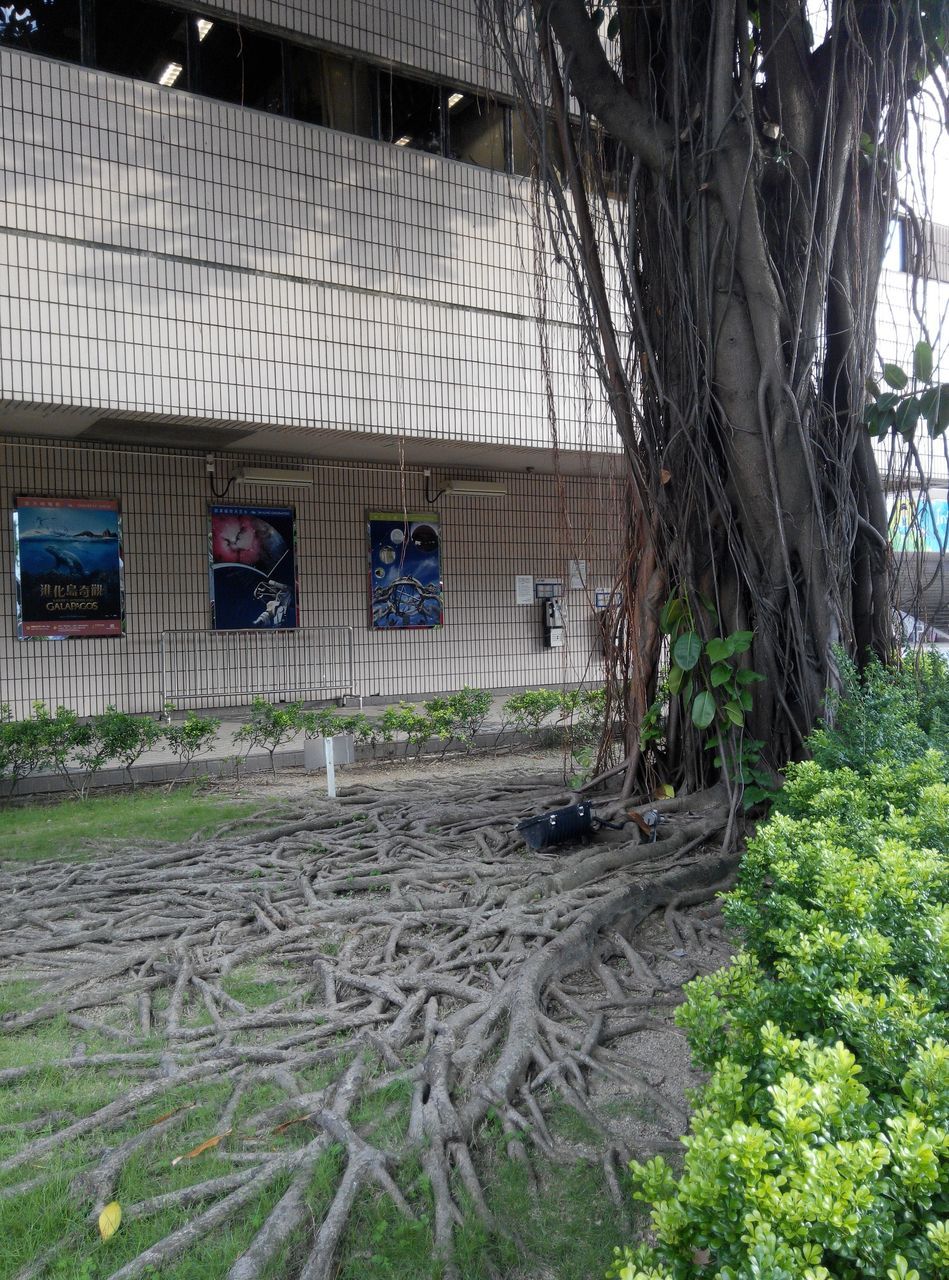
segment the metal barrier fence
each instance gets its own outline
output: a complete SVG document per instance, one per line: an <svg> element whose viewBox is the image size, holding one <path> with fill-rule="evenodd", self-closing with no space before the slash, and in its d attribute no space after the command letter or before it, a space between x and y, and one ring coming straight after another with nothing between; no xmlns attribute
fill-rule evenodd
<svg viewBox="0 0 949 1280"><path fill-rule="evenodd" d="M303 699L353 694L353 629L345 625L252 631L170 630L160 634L161 690L163 705L170 702L176 705L238 705L256 696L283 699Z"/></svg>

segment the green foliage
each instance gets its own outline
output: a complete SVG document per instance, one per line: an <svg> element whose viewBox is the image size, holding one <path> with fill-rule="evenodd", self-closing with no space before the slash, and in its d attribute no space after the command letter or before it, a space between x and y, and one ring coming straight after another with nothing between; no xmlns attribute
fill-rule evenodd
<svg viewBox="0 0 949 1280"><path fill-rule="evenodd" d="M842 650L835 651L841 682L841 692L830 695L828 720L812 734L808 744L815 760L826 768L845 767L863 771L883 756L909 764L930 748L949 752L949 668L936 653L922 653L908 658L898 667L888 668L873 659L861 673Z"/></svg>
<svg viewBox="0 0 949 1280"><path fill-rule="evenodd" d="M772 796L773 779L761 762L762 743L744 738L745 717L753 708L752 686L764 678L741 661L752 645L754 632L739 630L703 641L692 609L682 596L672 595L660 612L659 625L669 644L670 669L640 727L640 744L644 748L664 737L664 707L669 698L679 698L696 729L711 732L707 746L716 750L714 765L722 769L733 783L743 788L746 809ZM717 625L717 613L708 601L703 603L703 610L713 625Z"/></svg>
<svg viewBox="0 0 949 1280"><path fill-rule="evenodd" d="M274 756L277 748L297 735L303 726L302 702L292 702L279 706L262 697L255 697L252 702L250 718L232 735L234 743L245 743L250 750L260 746L268 751L272 774L276 774Z"/></svg>
<svg viewBox="0 0 949 1280"><path fill-rule="evenodd" d="M503 706L503 717L515 733L536 734L546 720L561 709L561 695L559 691L541 688L516 694L507 699Z"/></svg>
<svg viewBox="0 0 949 1280"><path fill-rule="evenodd" d="M221 721L214 717L202 717L190 710L182 722L168 725L163 730L163 740L172 754L176 756L180 764L179 772L172 782L172 786L181 779L191 762L200 755L208 753L214 746Z"/></svg>
<svg viewBox="0 0 949 1280"><path fill-rule="evenodd" d="M949 384L933 383L934 355L931 344L921 339L914 349L911 373L893 363L883 363L882 378L889 390L883 391L878 383L872 379L867 383L868 402L863 420L869 432L880 440L892 433L911 441L923 425L930 438L940 437L949 426Z"/></svg>
<svg viewBox="0 0 949 1280"><path fill-rule="evenodd" d="M772 816L751 841L725 915L745 941L732 967L692 982L677 1020L687 1029L694 1058L711 1076L697 1100L680 1177L660 1158L632 1167L639 1198L652 1204L654 1245L618 1250L609 1274L622 1280L827 1280L936 1279L949 1265L949 922L949 755L930 748L921 721L938 728L946 675L933 670L923 677L906 671L846 675L854 699L839 702L835 727L815 735L817 759L792 766ZM899 725L922 755L907 761Z"/></svg>
<svg viewBox="0 0 949 1280"><path fill-rule="evenodd" d="M105 712L92 718L93 741L97 751L90 762L100 769L108 760L121 763L127 774L130 784L134 786L132 767L145 751L153 747L163 735L159 724L151 718L117 711L111 704Z"/></svg>

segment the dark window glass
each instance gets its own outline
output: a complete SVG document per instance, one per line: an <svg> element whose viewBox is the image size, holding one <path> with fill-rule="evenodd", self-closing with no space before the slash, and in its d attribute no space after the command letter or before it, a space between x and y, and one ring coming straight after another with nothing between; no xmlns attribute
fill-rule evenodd
<svg viewBox="0 0 949 1280"><path fill-rule="evenodd" d="M22 0L18 3L8 4L0 0L0 41L32 52L70 61L80 61L80 23L79 0Z"/></svg>
<svg viewBox="0 0 949 1280"><path fill-rule="evenodd" d="M282 51L279 41L233 24L205 18L190 18L193 25L192 48L197 50L197 68L192 87L202 94L259 110L278 113L283 111Z"/></svg>
<svg viewBox="0 0 949 1280"><path fill-rule="evenodd" d="M505 139L506 113L502 107L490 104L484 99L471 94L449 90L447 100L449 137L448 154L453 158L491 169L504 170L506 166L506 152Z"/></svg>
<svg viewBox="0 0 949 1280"><path fill-rule="evenodd" d="M104 70L177 88L189 88L187 45L187 17L179 11L144 0L97 0L95 36L96 44L96 65Z"/></svg>
<svg viewBox="0 0 949 1280"><path fill-rule="evenodd" d="M533 139L527 132L528 128L520 111L516 110L513 114L512 123L512 167L514 173L529 176L535 171L538 162ZM546 130L545 148L549 159L558 173L562 174L564 170L561 148L555 125L549 121Z"/></svg>
<svg viewBox="0 0 949 1280"><path fill-rule="evenodd" d="M292 46L288 50L288 67L290 112L295 118L347 132L368 136L371 131L371 99L368 67L363 64L304 47Z"/></svg>
<svg viewBox="0 0 949 1280"><path fill-rule="evenodd" d="M384 141L437 154L442 154L442 114L441 110L442 90L435 86L401 77L388 72L380 72L378 78L379 136Z"/></svg>

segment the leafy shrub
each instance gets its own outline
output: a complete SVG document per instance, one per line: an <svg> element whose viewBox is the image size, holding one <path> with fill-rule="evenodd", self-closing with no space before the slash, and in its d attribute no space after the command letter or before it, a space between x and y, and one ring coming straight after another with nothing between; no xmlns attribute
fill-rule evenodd
<svg viewBox="0 0 949 1280"><path fill-rule="evenodd" d="M46 721L48 717L44 704L38 701L34 706L34 715L30 718L18 721L13 719L9 706L5 703L0 709L0 774L11 781L11 791L15 789L21 779L32 772L45 766L49 758L49 733Z"/></svg>
<svg viewBox="0 0 949 1280"><path fill-rule="evenodd" d="M210 751L214 746L221 721L213 717L201 717L193 711L189 711L183 722L165 726L162 736L169 749L180 763L180 770L169 786L174 786L184 775L188 767L195 758Z"/></svg>
<svg viewBox="0 0 949 1280"><path fill-rule="evenodd" d="M872 672L860 682L855 704L841 702L834 726L816 736L818 759L791 767L775 813L751 842L725 913L746 942L732 967L691 983L678 1019L688 1032L694 1058L712 1074L699 1095L679 1179L661 1158L632 1166L638 1197L651 1203L655 1244L618 1252L609 1274L627 1280L913 1280L946 1275L949 1259L949 1006L949 757L933 749L907 762L899 727L918 747L930 739L922 715L938 728L940 691L926 704L906 673Z"/></svg>
<svg viewBox="0 0 949 1280"><path fill-rule="evenodd" d="M537 733L544 721L561 709L561 692L554 690L541 688L516 694L507 699L503 706L504 723L516 733L533 734Z"/></svg>
<svg viewBox="0 0 949 1280"><path fill-rule="evenodd" d="M145 751L153 747L162 736L161 726L150 717L121 712L110 704L105 712L92 718L91 725L92 729L91 754L88 760L88 769L93 773L110 761L117 761L125 770L130 784L134 789L135 783L132 767Z"/></svg>
<svg viewBox="0 0 949 1280"><path fill-rule="evenodd" d="M279 706L262 697L255 697L252 701L250 718L232 735L234 743L245 743L250 750L260 746L268 752L272 775L276 775L274 755L277 748L297 735L303 726L302 702L293 702Z"/></svg>
<svg viewBox="0 0 949 1280"><path fill-rule="evenodd" d="M916 759L929 747L949 752L949 666L936 654L922 653L908 657L899 667L887 668L874 659L861 673L841 650L836 653L842 689L831 696L828 721L810 736L809 744L814 760L828 768L845 766L860 772L883 755L908 763Z"/></svg>

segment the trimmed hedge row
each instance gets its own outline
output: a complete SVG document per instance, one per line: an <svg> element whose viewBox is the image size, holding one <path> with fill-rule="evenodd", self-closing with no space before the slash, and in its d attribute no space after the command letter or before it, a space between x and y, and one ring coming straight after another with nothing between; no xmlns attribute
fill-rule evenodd
<svg viewBox="0 0 949 1280"><path fill-rule="evenodd" d="M731 967L691 983L677 1020L686 1028L695 1060L712 1074L699 1093L679 1178L660 1157L632 1168L639 1198L651 1204L654 1244L618 1251L608 1275L626 1280L928 1280L949 1274L949 812L949 754L945 751L949 678L943 667L892 674L875 667L864 682L845 672L852 697L838 708L837 725L814 735L815 760L792 766L773 815L750 842L736 890L726 900L726 916L745 942Z"/></svg>
<svg viewBox="0 0 949 1280"><path fill-rule="evenodd" d="M84 796L97 772L108 765L125 768L130 785L134 785L133 766L146 750L162 745L175 756L181 778L191 763L214 748L221 720L190 711L181 722L163 725L151 717L120 712L111 706L102 714L82 721L75 712L61 706L53 713L41 702L35 702L32 717L14 721L8 706L0 705L0 778L8 781L12 793L21 779L35 772L58 772L77 795ZM418 704L401 703L385 708L381 715L345 714L333 708L306 711L300 701L277 705L263 698L254 698L248 720L231 735L235 753L229 758L238 773L251 750L267 750L273 771L275 750L301 733L308 737L331 737L350 733L359 746L368 746L374 755L380 747L399 742L405 756L414 747L417 756L431 740L443 743L443 755L453 743L468 750L482 728L491 704L490 692L466 686L459 691ZM502 707L502 721L494 746L506 731L534 736L553 715L563 723L570 745L578 749L598 738L606 702L603 689L562 691L539 688L511 696Z"/></svg>

